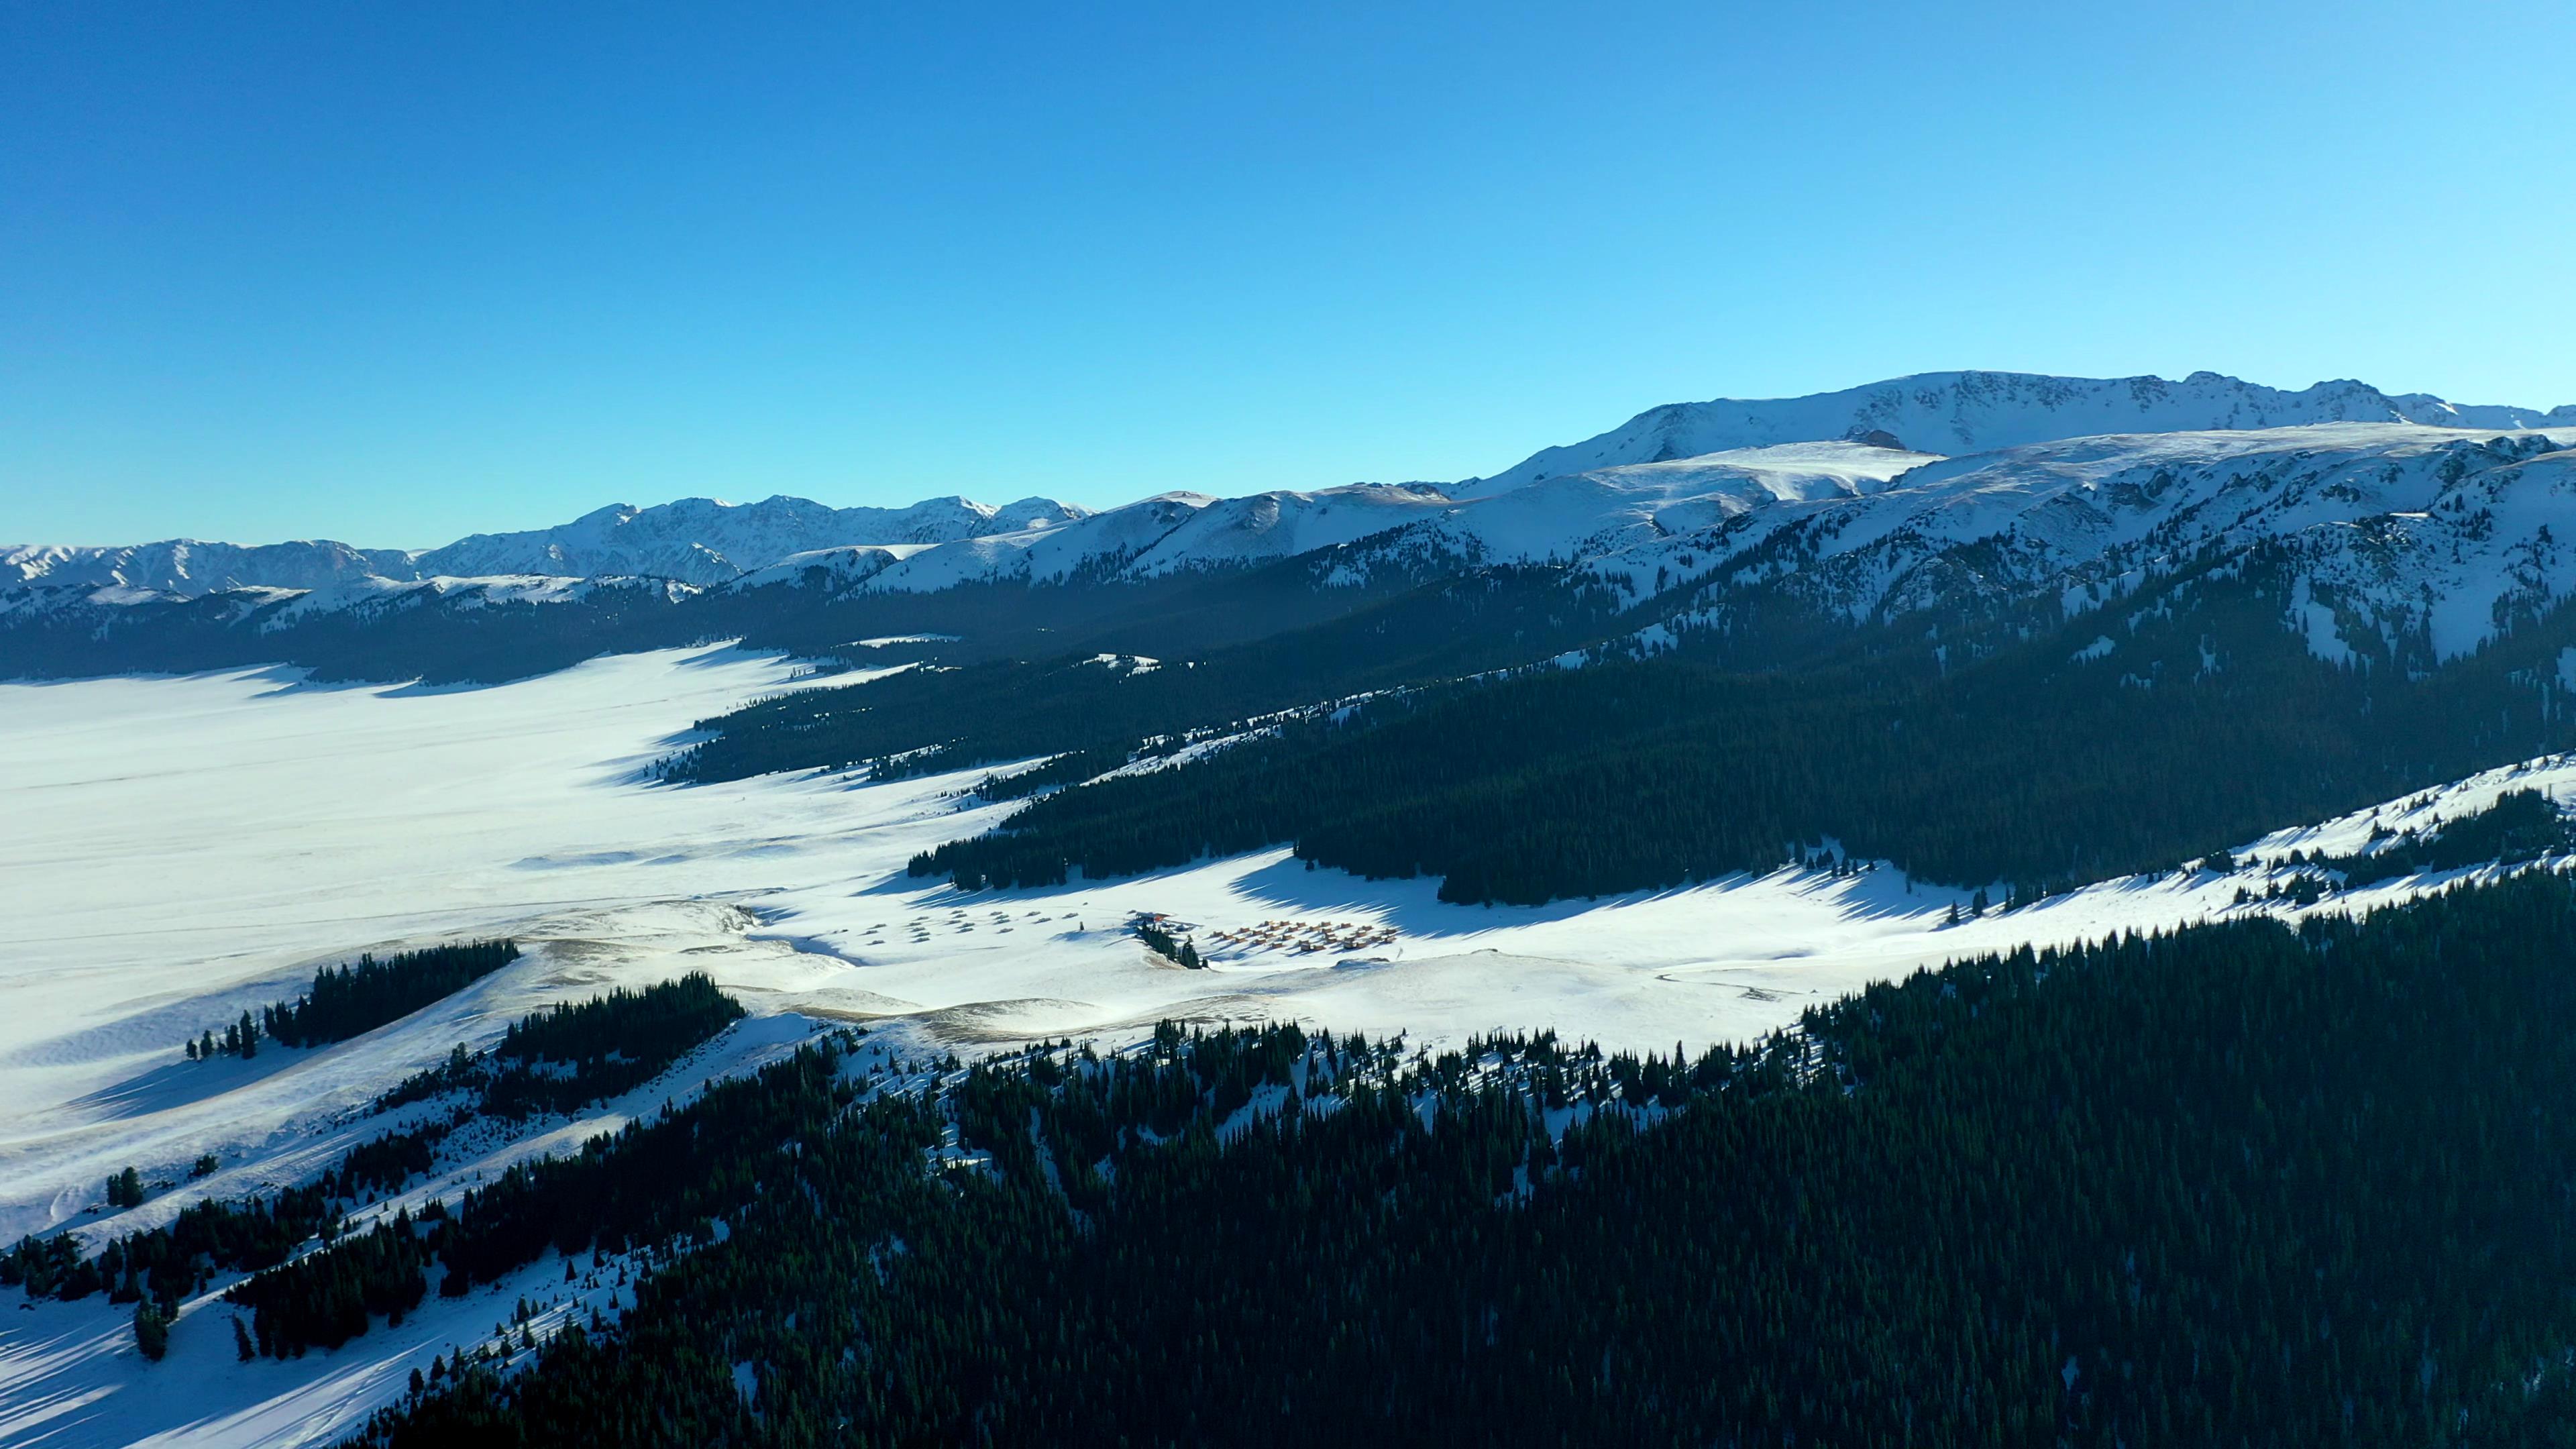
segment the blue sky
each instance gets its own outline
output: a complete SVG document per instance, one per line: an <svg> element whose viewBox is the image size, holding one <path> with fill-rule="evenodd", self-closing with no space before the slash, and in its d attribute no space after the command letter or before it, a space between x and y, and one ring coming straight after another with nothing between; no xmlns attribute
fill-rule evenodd
<svg viewBox="0 0 2576 1449"><path fill-rule="evenodd" d="M2576 45L2576 10L2559 1L2471 6L2253 4L1049 6L13 6L0 11L0 542L329 536L369 545L435 545L467 531L545 525L608 502L799 493L839 504L1050 494L1102 506L1176 486L1218 493L1485 473L1666 400L1795 394L1953 366L2107 375L2214 368L2285 387L2343 375L2473 402L2576 402L2576 353L2560 324L2576 286L2576 202L2563 178L2576 118L2545 77Z"/></svg>

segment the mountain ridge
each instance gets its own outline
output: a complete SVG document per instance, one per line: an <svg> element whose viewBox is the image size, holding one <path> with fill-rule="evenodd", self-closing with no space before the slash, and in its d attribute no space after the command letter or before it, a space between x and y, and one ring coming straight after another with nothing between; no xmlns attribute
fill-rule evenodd
<svg viewBox="0 0 2576 1449"><path fill-rule="evenodd" d="M734 504L697 496L644 507L617 502L548 528L471 535L432 549L367 549L332 540L301 540L254 546L180 538L125 546L23 545L0 547L0 578L23 585L40 583L135 590L189 597L243 587L318 588L371 576L409 583L434 578L656 576L702 588L727 582L792 554L850 544L927 544L1068 523L1090 515L1090 510L1038 496L992 506L953 495L925 499L903 508L838 508L786 494L752 503Z"/></svg>
<svg viewBox="0 0 2576 1449"><path fill-rule="evenodd" d="M2096 380L1942 373L1802 400L1761 426L1799 432L1836 424L1855 437L1764 443L1467 485L1361 484L1224 497L1178 490L1097 512L1038 496L996 506L951 496L896 509L836 508L784 494L746 505L693 497L645 508L615 503L548 529L470 536L435 550L367 550L325 540L250 547L177 541L115 549L0 549L0 655L45 673L134 658L179 665L326 649L337 670L513 668L675 638L761 636L823 650L844 639L932 633L1007 652L1053 647L1068 629L1110 632L1118 648L1161 655L1313 624L1419 588L1514 599L1555 649L1588 642L1553 632L1598 617L1600 647L1661 650L1692 634L1783 657L1912 615L1935 629L2074 614L2207 556L2282 555L2301 590L2284 623L2323 658L2438 667L2576 591L2576 560L2550 529L2576 499L2576 430L2491 427L2553 414L2470 408L2343 383L2287 394L2223 378ZM1743 417L1663 409L1655 429L1594 438L1587 454L1662 453L1743 432ZM2051 432L2111 419L2131 426L1945 455L1897 434ZM2361 419L2182 429L2212 410L2239 424L2278 412L2364 414ZM1476 608L1437 604L1410 626L1444 631ZM525 605L569 605L585 617L524 624ZM513 665L514 630L550 642ZM1556 448L1522 472L1586 460ZM2393 414L2476 421L2446 428Z"/></svg>
<svg viewBox="0 0 2576 1449"><path fill-rule="evenodd" d="M1966 455L2077 437L2253 429L2339 421L2511 430L2576 425L2576 404L2547 409L2453 404L2427 393L2391 394L2352 379L2323 382L2294 393L2203 370L2176 382L2153 376L2102 379L2005 372L1922 373L1799 398L1663 404L1580 443L1543 448L1503 473L1446 484L1364 484L1235 495L1169 492L1101 512L1038 495L995 506L948 494L899 508L831 506L784 493L741 505L695 496L643 507L617 502L548 528L473 534L430 549L369 549L327 539L248 545L178 538L126 546L0 546L0 580L191 597L238 587L318 588L359 578L655 576L707 589L762 575L797 555L885 546L940 546L993 538L1013 543L866 571L865 587L917 590L984 578L1060 579L1106 566L1147 574L1266 558L1352 541L1374 513L1394 527L1404 518L1489 499L1554 478L1586 477L1626 492L1652 492L1657 479L1631 471L1757 449L1844 443L1909 450L1927 458ZM1710 506L1728 514L1785 494L1765 484ZM1118 525L1067 533L1036 549L1037 536L1116 516ZM1514 556L1554 556L1560 548L1513 547Z"/></svg>
<svg viewBox="0 0 2576 1449"><path fill-rule="evenodd" d="M1718 399L1653 407L1588 440L1542 449L1492 477L1463 479L1448 490L1459 497L1490 495L1546 478L1607 467L1664 461L1739 448L1884 434L1910 449L1956 455L2082 436L2266 428L2307 423L2385 421L2449 427L2520 429L2576 425L2576 403L2548 409L2457 404L2423 393L2389 394L2357 380L2334 380L2292 393L2205 370L2175 382L2151 374L2124 378L2082 378L2011 372L1961 371L1915 374L1831 392L1777 399Z"/></svg>

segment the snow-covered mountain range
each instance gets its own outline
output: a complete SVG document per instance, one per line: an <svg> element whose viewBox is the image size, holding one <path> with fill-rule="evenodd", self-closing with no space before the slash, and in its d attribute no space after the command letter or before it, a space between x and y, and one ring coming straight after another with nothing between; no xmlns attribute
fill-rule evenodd
<svg viewBox="0 0 2576 1449"><path fill-rule="evenodd" d="M1071 522L1089 511L1051 499L1029 498L996 507L953 496L929 499L904 508L836 508L784 495L743 505L696 497L645 508L614 504L552 528L472 536L429 550L365 549L331 541L303 541L257 546L178 540L131 546L24 545L0 549L0 581L153 591L185 597L245 587L311 589L370 576L398 581L494 576L653 576L701 586L726 582L794 553L850 543L930 544Z"/></svg>
<svg viewBox="0 0 2576 1449"><path fill-rule="evenodd" d="M1543 450L1490 478L1465 480L1449 491L1462 497L1510 489L1539 479L1605 467L1685 458L1726 450L1822 439L1862 439L1877 434L1890 443L1953 456L2079 436L2269 428L2331 422L2405 422L2429 426L2492 429L2576 426L2576 403L2551 409L2453 404L2427 394L2390 395L2359 381L2330 381L2291 393L2203 370L2177 382L2153 376L2103 379L1971 371L1919 374L1835 392L1771 400L1724 399L1659 406L1585 441Z"/></svg>
<svg viewBox="0 0 2576 1449"><path fill-rule="evenodd" d="M159 595L193 596L244 588L313 589L356 578L414 576L411 551L392 549L366 550L331 541L295 541L261 546L177 539L125 546L23 545L0 547L0 584L42 585L90 590L128 590L138 598Z"/></svg>
<svg viewBox="0 0 2576 1449"><path fill-rule="evenodd" d="M784 495L740 506L697 497L649 508L615 505L552 528L514 533L475 535L418 555L413 562L420 575L470 576L523 573L566 575L654 575L700 585L723 583L794 553L845 544L935 544L1036 527L1056 527L1086 516L1088 510L1047 498L1027 498L996 507L953 496L929 499L904 508L834 507Z"/></svg>
<svg viewBox="0 0 2576 1449"><path fill-rule="evenodd" d="M2147 577L2208 555L2236 557L2260 543L2276 550L2298 579L2298 623L2319 656L2346 659L2355 644L2422 645L2436 661L2460 657L2523 614L2576 592L2576 552L2557 536L2576 522L2576 428L2496 432L2380 422L2078 438L1927 463L1876 494L1786 502L1669 533L1589 560L1586 570L1640 600L1671 590L1766 584L1856 622L1890 618L1964 598L2059 596L2068 615L2119 598Z"/></svg>
<svg viewBox="0 0 2576 1449"><path fill-rule="evenodd" d="M785 496L741 506L694 498L643 509L618 504L546 530L477 535L425 552L302 542L251 547L178 541L119 548L20 547L0 551L1 617L254 589L265 629L327 613L422 600L428 580L511 580L485 589L431 591L452 602L581 600L565 580L668 580L671 601L703 590L793 598L934 594L963 585L1077 585L1219 573L1313 555L1312 587L1440 577L1498 564L1554 567L1582 586L1607 584L1634 609L1686 620L1733 590L1764 588L1858 623L1975 599L2061 597L2070 610L2106 601L2140 578L2196 555L2276 543L2297 565L2312 647L2330 657L2363 634L2416 641L2447 659L2492 636L2515 613L2576 592L2576 564L2551 532L2576 521L2569 492L2576 409L2467 406L2340 381L2290 393L2226 377L2081 379L1971 372L1928 374L1800 399L1673 404L1581 443L1545 449L1496 476L1450 484L1364 484L1227 497L1174 491L1099 512L1037 496L998 507L947 497L901 509L839 508Z"/></svg>

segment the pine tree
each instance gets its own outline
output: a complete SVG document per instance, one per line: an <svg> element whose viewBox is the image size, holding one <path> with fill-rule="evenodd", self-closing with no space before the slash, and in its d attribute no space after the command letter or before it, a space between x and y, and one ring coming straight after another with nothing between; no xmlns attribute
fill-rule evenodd
<svg viewBox="0 0 2576 1449"><path fill-rule="evenodd" d="M138 1347L148 1361L158 1362L166 1355L169 1342L170 1324L151 1300L138 1303L133 1320L134 1335Z"/></svg>

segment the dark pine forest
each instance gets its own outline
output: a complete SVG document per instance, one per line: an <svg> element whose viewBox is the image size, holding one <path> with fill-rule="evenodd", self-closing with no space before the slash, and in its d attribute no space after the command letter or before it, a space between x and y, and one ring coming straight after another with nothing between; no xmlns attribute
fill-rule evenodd
<svg viewBox="0 0 2576 1449"><path fill-rule="evenodd" d="M1440 876L1445 900L1516 903L1667 887L1796 861L1824 837L1932 880L2043 891L2179 864L2265 833L2576 744L2576 698L2556 684L2556 653L2576 638L2576 614L2563 611L2435 673L2324 664L2278 626L2276 599L2254 586L2225 585L2177 620L2146 619L2109 660L2071 661L2073 642L2093 637L2089 621L1954 668L1902 654L1786 673L1737 669L1702 650L1648 663L1608 662L1404 694L1346 714L1290 719L1189 765L1060 789L1033 800L996 830L921 853L911 871L968 886L1038 887L1177 866L1206 857L1289 843L1304 859L1371 877Z"/></svg>

